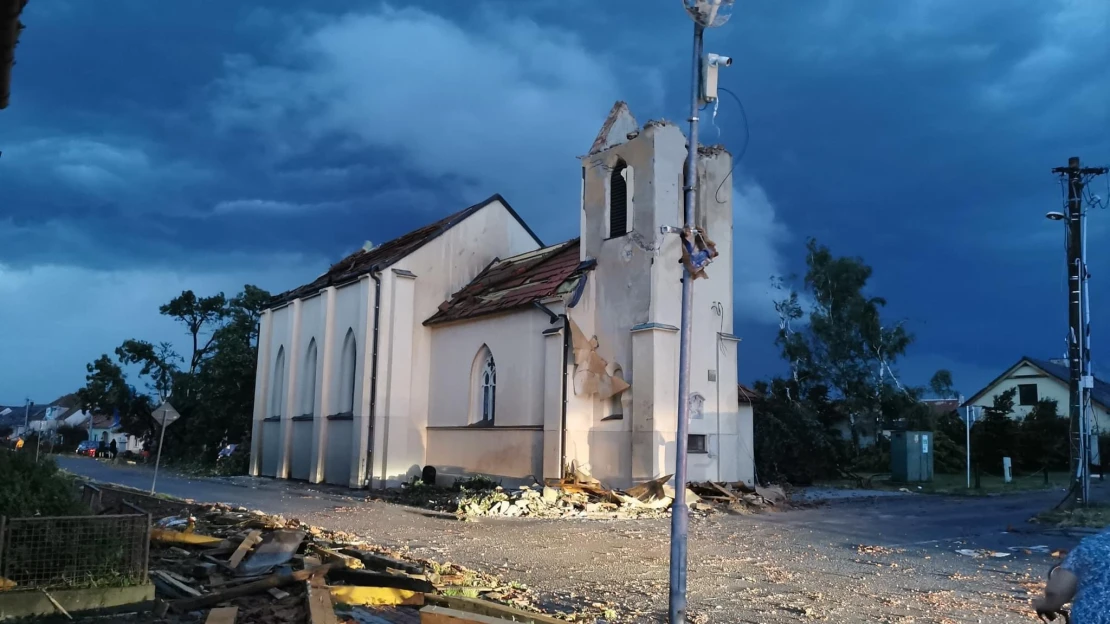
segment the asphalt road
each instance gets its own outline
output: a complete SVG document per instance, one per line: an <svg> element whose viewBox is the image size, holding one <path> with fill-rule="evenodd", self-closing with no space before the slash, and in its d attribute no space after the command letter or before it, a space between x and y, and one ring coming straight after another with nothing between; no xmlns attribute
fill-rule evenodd
<svg viewBox="0 0 1110 624"><path fill-rule="evenodd" d="M779 623L818 619L841 622L1029 622L1028 598L1053 562L1050 551L1074 546L1080 536L1044 530L1026 522L1033 514L1056 503L1063 493L1043 492L1001 497L940 497L914 494L842 502L779 513L747 515L716 514L690 522L690 581L691 621ZM634 621L657 621L666 608L668 520L664 519L605 521L486 519L465 523L433 517L423 511L368 499L368 493L268 479L234 478L197 478L162 473L157 480L159 493L206 502L223 502L297 518L311 524L344 531L430 559L448 560L529 584L552 606L584 601L611 603ZM57 460L64 469L93 479L146 489L153 473L148 467L115 466L87 458L63 457ZM975 558L955 552L964 549L1006 552L1005 558Z"/></svg>

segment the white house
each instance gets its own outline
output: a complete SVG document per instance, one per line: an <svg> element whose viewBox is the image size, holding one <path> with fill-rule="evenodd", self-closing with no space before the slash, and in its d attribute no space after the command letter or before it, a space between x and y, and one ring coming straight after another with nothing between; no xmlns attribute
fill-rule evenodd
<svg viewBox="0 0 1110 624"><path fill-rule="evenodd" d="M1067 360L1047 360L1024 357L965 402L963 406L992 407L994 396L1016 388L1014 418L1024 418L1040 399L1055 399L1060 417L1068 417L1070 401L1069 383L1070 375ZM1092 424L1096 434L1102 432L1110 432L1110 384L1096 378L1091 394L1092 411L1094 416Z"/></svg>
<svg viewBox="0 0 1110 624"><path fill-rule="evenodd" d="M680 225L686 137L674 124L653 121L640 128L623 102L616 103L587 155L581 157L582 187L579 238L546 247L499 194L390 242L348 255L313 282L278 295L262 316L251 456L251 474L357 486L393 485L419 475L425 465L435 466L442 478L479 473L511 480L557 478L573 462L614 488L675 472L678 342L682 269L678 236L660 234L660 227ZM715 242L719 255L694 286L689 478L693 480L753 481L751 409L738 410L737 338L732 335L733 302L731 156L721 148L699 149L697 222Z"/></svg>

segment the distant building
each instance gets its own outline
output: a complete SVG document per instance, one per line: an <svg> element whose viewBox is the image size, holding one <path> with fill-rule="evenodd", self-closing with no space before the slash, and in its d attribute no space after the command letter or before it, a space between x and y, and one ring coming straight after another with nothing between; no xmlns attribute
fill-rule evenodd
<svg viewBox="0 0 1110 624"><path fill-rule="evenodd" d="M377 247L370 246L343 259L315 281L277 296L262 316L250 473L359 487L396 484L420 475L422 466L433 465L444 478L478 473L511 480L558 478L572 462L614 488L674 473L675 465L678 357L682 269L679 237L660 235L660 227L680 225L686 139L679 127L663 121L639 126L623 102L614 106L587 155L581 158L582 198L580 207L567 206L565 217L579 224L581 237L546 247L499 194ZM732 333L733 286L731 156L721 148L699 149L697 222L715 242L718 256L694 289L689 479L695 480L753 481L751 410L738 410L737 339Z"/></svg>

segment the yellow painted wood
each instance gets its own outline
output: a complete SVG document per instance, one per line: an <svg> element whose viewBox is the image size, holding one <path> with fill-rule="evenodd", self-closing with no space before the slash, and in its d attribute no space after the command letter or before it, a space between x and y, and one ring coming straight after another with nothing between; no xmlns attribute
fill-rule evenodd
<svg viewBox="0 0 1110 624"><path fill-rule="evenodd" d="M399 605L412 606L422 606L424 602L424 593L392 588L353 586L329 586L331 596L335 602L353 605L376 606L395 606Z"/></svg>

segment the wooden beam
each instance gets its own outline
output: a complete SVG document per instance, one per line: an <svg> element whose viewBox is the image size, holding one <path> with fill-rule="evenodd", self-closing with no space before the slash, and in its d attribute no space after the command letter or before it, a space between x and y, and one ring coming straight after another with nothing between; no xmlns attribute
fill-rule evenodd
<svg viewBox="0 0 1110 624"><path fill-rule="evenodd" d="M319 576L306 582L306 597L309 613L309 624L338 624L338 620L334 610L334 606L331 593Z"/></svg>
<svg viewBox="0 0 1110 624"><path fill-rule="evenodd" d="M519 624L566 624L566 622L546 615L530 612L485 600L453 596L426 594L425 603L429 605L505 620L511 620Z"/></svg>
<svg viewBox="0 0 1110 624"><path fill-rule="evenodd" d="M425 606L420 611L420 624L505 624L508 620L435 606Z"/></svg>

